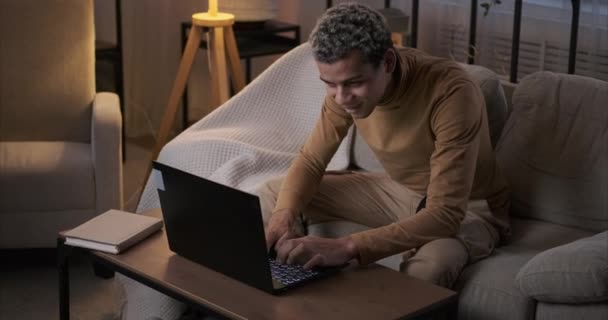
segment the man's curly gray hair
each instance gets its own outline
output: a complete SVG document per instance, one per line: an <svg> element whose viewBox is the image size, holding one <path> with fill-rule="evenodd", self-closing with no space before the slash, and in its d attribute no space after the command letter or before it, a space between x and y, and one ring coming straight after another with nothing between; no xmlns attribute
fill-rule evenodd
<svg viewBox="0 0 608 320"><path fill-rule="evenodd" d="M376 68L382 62L384 55L388 49L393 47L389 28L385 19L379 12L367 6L356 3L343 3L329 9L319 19L309 38L315 59L320 62L331 64L343 58L354 49L359 50L365 62L370 63Z"/></svg>

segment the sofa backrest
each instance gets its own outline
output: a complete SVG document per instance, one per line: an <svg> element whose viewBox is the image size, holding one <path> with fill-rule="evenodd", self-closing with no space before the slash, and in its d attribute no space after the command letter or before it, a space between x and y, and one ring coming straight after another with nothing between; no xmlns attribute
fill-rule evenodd
<svg viewBox="0 0 608 320"><path fill-rule="evenodd" d="M484 67L476 65L460 64L481 87L485 100L487 111L491 141L493 146L495 146L499 138L507 117L508 108L504 92L497 75L492 71ZM378 172L384 171L384 169L362 137L357 133L354 138L352 150L352 163L358 167L367 171Z"/></svg>
<svg viewBox="0 0 608 320"><path fill-rule="evenodd" d="M548 72L537 72L521 80L513 95L513 107L497 147L497 155L500 167L507 177L512 193L512 214L597 231L608 229L608 82L574 75L559 74Z"/></svg>
<svg viewBox="0 0 608 320"><path fill-rule="evenodd" d="M93 5L92 0L2 0L0 7L0 141L61 141L90 142L91 105L95 90L94 67L94 38Z"/></svg>

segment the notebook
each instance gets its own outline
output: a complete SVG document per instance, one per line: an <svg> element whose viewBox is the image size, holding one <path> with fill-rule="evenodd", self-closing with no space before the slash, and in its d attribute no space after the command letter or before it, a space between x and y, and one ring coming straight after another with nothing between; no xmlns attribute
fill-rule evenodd
<svg viewBox="0 0 608 320"><path fill-rule="evenodd" d="M153 166L153 174L160 200L170 250L181 256L241 282L272 294L277 294L307 282L336 272L345 266L322 268L306 271L301 266L280 264L273 259L267 251L262 217L259 200L257 196L229 187L154 161Z"/></svg>
<svg viewBox="0 0 608 320"><path fill-rule="evenodd" d="M87 248L110 253L117 254L121 252L162 228L163 222L161 219L112 209L101 214L69 231L62 232L66 239L65 243L68 245Z"/></svg>

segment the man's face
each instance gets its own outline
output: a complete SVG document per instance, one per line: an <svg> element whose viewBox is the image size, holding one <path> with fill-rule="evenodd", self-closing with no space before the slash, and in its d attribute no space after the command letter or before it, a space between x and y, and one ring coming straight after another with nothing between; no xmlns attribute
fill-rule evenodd
<svg viewBox="0 0 608 320"><path fill-rule="evenodd" d="M330 64L319 62L317 60L321 80L326 83L327 94L331 96L348 113L354 118L365 118L370 115L385 93L391 80L391 75L394 68L394 64L391 60L393 53L389 50L385 58L377 68L374 68L372 64L364 62L359 51L355 50L342 59Z"/></svg>

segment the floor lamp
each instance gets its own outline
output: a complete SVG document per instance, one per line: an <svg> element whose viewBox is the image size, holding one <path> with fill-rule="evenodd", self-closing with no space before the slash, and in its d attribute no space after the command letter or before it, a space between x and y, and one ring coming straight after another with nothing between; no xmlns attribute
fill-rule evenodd
<svg viewBox="0 0 608 320"><path fill-rule="evenodd" d="M151 159L155 160L163 146L167 142L171 128L173 127L180 100L186 85L196 53L199 47L201 39L204 32L207 41L211 87L211 103L214 108L227 101L229 97L227 61L231 72L230 78L235 92L239 92L245 85L244 75L241 69L240 60L232 26L236 20L233 14L218 12L217 0L209 0L208 12L197 13L192 16L192 26L189 33L188 39L171 92L168 103L165 109L157 136ZM148 163L147 178L151 171L151 161Z"/></svg>

